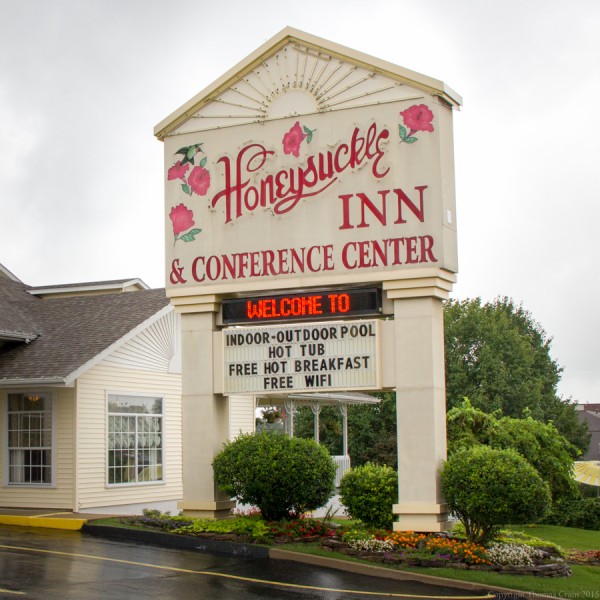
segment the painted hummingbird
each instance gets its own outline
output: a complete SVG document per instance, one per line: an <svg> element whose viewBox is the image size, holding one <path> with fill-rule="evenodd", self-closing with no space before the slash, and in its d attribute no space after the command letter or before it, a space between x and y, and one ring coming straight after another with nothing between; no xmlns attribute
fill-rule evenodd
<svg viewBox="0 0 600 600"><path fill-rule="evenodd" d="M194 144L187 147L183 147L174 154L181 154L185 157L181 161L181 165L188 163L194 164L194 158L197 153L202 151L201 146L204 144L200 143L198 144Z"/></svg>

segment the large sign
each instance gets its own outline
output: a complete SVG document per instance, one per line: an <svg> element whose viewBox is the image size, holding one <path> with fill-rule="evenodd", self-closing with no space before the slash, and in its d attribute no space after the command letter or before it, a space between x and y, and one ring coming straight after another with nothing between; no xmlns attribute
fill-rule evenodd
<svg viewBox="0 0 600 600"><path fill-rule="evenodd" d="M359 321L329 322L275 326L227 328L223 330L224 372L224 394L282 394L306 391L357 389L376 389L380 386L379 373L378 346L379 340L377 319Z"/></svg>
<svg viewBox="0 0 600 600"><path fill-rule="evenodd" d="M204 293L223 293L245 290L264 290L398 279L398 272L426 268L457 270L453 224L454 197L443 186L440 170L442 148L439 131L448 127L448 110L431 101L395 102L378 106L375 119L372 107L274 120L222 130L208 130L166 138L167 256L167 281L170 288L200 287Z"/></svg>
<svg viewBox="0 0 600 600"><path fill-rule="evenodd" d="M258 396L304 392L397 388L399 491L396 530L437 532L447 528L449 518L439 485L439 469L446 457L442 300L448 297L457 268L452 112L462 103L460 97L443 82L296 30L286 28L158 124L154 131L164 144L166 294L181 315L183 363L183 455L193 461L184 462L184 509L198 515L225 516L232 505L216 493L210 461L229 433L217 423L228 406L237 424L246 421L249 430L254 424L251 398L242 413L239 395ZM394 315L394 319L350 319L352 301L340 294L358 287L382 289L383 304ZM232 326L217 331L220 306L233 307ZM316 290L342 290L335 298ZM232 396L224 404L221 394Z"/></svg>

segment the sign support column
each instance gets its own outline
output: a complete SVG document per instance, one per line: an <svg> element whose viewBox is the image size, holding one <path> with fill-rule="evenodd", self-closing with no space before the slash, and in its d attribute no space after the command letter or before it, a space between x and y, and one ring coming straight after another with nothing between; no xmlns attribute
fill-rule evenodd
<svg viewBox="0 0 600 600"><path fill-rule="evenodd" d="M449 282L437 278L435 285L427 289L419 288L414 283L402 282L404 286L388 291L388 298L393 299L394 309L395 364L397 416L399 502L393 506L393 513L399 517L394 524L394 531L440 532L449 528L449 515L441 492L439 471L446 456L446 428L443 303L448 294Z"/></svg>
<svg viewBox="0 0 600 600"><path fill-rule="evenodd" d="M217 490L213 478L212 461L228 438L229 401L227 397L213 393L213 333L216 329L214 317L220 306L213 296L203 298L196 298L193 306L177 306L181 316L183 370L182 389L183 465L183 498L178 507L187 515L205 518L227 517L236 503Z"/></svg>

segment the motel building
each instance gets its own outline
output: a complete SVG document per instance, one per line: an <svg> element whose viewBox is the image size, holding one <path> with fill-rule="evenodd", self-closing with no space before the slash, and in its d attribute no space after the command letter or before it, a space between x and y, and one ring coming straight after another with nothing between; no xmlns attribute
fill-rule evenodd
<svg viewBox="0 0 600 600"><path fill-rule="evenodd" d="M449 516L441 494L438 471L446 455L443 307L457 275L457 255L452 118L462 99L443 82L287 27L156 126L155 135L164 145L166 291L147 290L140 281L128 289L123 282L88 284L74 290L30 290L4 269L4 280L12 294L25 293L30 312L13 315L16 327L7 326L0 314L0 345L3 331L12 363L0 356L2 502L4 506L51 506L79 511L134 512L147 507L182 510L193 516L224 517L236 504L214 487L211 462L227 440L254 429L257 406L278 406L284 409L293 435L293 415L300 405L312 406L317 425L321 405L338 405L343 418L348 404L375 401L367 392L395 390L397 399L399 499L394 506L397 530L440 531L448 527ZM93 305L102 297L104 323L127 321L52 377L42 369L25 370L25 355L43 340L32 306L41 313L55 306L45 323L68 318L78 303ZM33 448L33 423L42 423L44 446ZM149 305L133 319L123 315L147 296ZM348 468L346 443L338 461L338 476ZM61 355L58 346L46 345L46 353ZM17 363L24 369L19 378L10 374ZM57 307L68 299L72 307Z"/></svg>

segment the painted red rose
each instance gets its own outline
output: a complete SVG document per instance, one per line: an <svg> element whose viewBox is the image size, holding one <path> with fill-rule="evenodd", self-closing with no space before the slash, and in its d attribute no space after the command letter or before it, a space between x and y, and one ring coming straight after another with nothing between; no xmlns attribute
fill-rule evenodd
<svg viewBox="0 0 600 600"><path fill-rule="evenodd" d="M201 196L206 194L210 185L210 174L204 167L196 166L192 170L188 178L188 184L193 192Z"/></svg>
<svg viewBox="0 0 600 600"><path fill-rule="evenodd" d="M177 161L168 171L168 181L179 179L184 179L187 172L190 166L189 163L182 165L180 161Z"/></svg>
<svg viewBox="0 0 600 600"><path fill-rule="evenodd" d="M170 210L169 216L173 225L173 232L176 237L181 233L193 227L195 224L192 210L188 209L184 204L180 204Z"/></svg>
<svg viewBox="0 0 600 600"><path fill-rule="evenodd" d="M434 128L431 122L433 120L434 116L433 112L424 104L414 105L404 111L400 112L405 124L412 132L421 131L433 132Z"/></svg>
<svg viewBox="0 0 600 600"><path fill-rule="evenodd" d="M298 157L301 143L306 136L303 132L299 122L296 122L289 132L284 135L283 140L283 148L285 154L291 154L296 157Z"/></svg>

